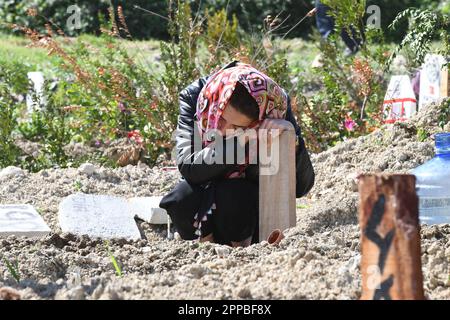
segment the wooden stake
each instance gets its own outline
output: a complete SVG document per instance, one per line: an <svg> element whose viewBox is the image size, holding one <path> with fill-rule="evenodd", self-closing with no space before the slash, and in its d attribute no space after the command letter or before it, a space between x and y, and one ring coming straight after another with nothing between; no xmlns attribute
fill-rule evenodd
<svg viewBox="0 0 450 320"><path fill-rule="evenodd" d="M418 200L415 189L415 175L379 175L364 175L360 177L359 186L360 203L359 208L359 220L361 231L361 250L362 294L361 299L370 300L390 299L395 300L415 300L424 299L423 280L421 265L420 230L418 212Z"/></svg>
<svg viewBox="0 0 450 320"><path fill-rule="evenodd" d="M259 190L259 241L267 240L272 231L276 229L284 230L296 226L296 211L295 192L296 184L295 151L295 130L283 131L279 137L274 139L272 147L274 153L270 155L270 164L276 170L270 174L266 170L262 169L263 165L260 163ZM267 165L263 167L267 169Z"/></svg>

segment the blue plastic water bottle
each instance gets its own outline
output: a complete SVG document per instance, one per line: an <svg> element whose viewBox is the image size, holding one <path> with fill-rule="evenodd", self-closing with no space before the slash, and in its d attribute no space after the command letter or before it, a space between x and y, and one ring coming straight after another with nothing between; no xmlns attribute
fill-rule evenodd
<svg viewBox="0 0 450 320"><path fill-rule="evenodd" d="M411 171L417 177L416 184L417 194L419 198L419 215L421 223L432 224L450 223L450 133L441 133L435 135L435 157L424 164Z"/></svg>

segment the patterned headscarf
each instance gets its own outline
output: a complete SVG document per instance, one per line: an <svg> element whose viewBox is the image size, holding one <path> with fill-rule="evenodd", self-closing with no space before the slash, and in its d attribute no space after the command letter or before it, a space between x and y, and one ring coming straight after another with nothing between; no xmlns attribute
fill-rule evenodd
<svg viewBox="0 0 450 320"><path fill-rule="evenodd" d="M210 77L200 93L197 102L196 114L198 121L198 125L204 146L212 142L206 140L206 134L209 130L218 129L219 120L238 82L242 84L256 101L259 108L259 119L249 126L254 127L264 119L275 108L285 112L287 109L287 96L280 86L276 82L266 75L247 64L239 63L236 66L222 69Z"/></svg>

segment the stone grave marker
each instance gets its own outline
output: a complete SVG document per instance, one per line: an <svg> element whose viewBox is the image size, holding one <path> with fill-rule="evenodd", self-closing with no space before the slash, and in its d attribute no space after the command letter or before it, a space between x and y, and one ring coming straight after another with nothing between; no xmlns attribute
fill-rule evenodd
<svg viewBox="0 0 450 320"><path fill-rule="evenodd" d="M11 235L28 237L33 238L38 238L43 237L52 232L43 219L35 209L31 205L25 204L7 204L5 205L0 205L0 237L6 237Z"/></svg>
<svg viewBox="0 0 450 320"><path fill-rule="evenodd" d="M165 209L159 207L159 203L161 202L162 196L154 196L152 197L136 197L128 199L131 214L149 223L154 224L167 224L170 219Z"/></svg>
<svg viewBox="0 0 450 320"><path fill-rule="evenodd" d="M60 226L63 232L69 232L78 235L87 235L93 238L98 237L103 239L124 238L132 240L136 240L141 238L140 232L134 219L134 215L130 212L129 205L126 199L107 195L96 195L77 193L67 197L60 203L58 217Z"/></svg>
<svg viewBox="0 0 450 320"><path fill-rule="evenodd" d="M425 61L422 67L420 81L420 89L419 108L423 107L423 106L434 102L438 102L440 98L445 97L442 91L442 82L444 82L443 74L445 74L445 70L443 67L446 62L445 58L439 55L427 54L425 58Z"/></svg>

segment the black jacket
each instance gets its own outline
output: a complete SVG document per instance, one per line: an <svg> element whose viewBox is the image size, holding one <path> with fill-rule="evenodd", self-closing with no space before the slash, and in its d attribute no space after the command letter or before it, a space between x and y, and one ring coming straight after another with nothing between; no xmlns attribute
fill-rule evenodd
<svg viewBox="0 0 450 320"><path fill-rule="evenodd" d="M223 156L225 160L226 148L214 148L214 142L201 150L197 147L197 151L194 150L194 134L199 135L197 128L194 128L194 121L196 121L196 107L198 95L209 77L204 77L195 81L182 91L179 96L180 102L180 109L177 130L176 142L177 162L180 173L190 184L204 184L219 178L224 177L226 173L236 170L237 164L205 164L211 162L212 157L219 158ZM290 100L288 100L288 107L286 115L286 120L291 122L294 126L296 134L299 138L299 145L296 151L296 197L298 198L307 194L314 184L315 174L307 151L302 137L300 128L295 120L291 107ZM257 180L259 177L257 165L249 165L246 170L246 177ZM234 66L237 62L234 61L223 68L228 68ZM204 163L200 166L198 163Z"/></svg>

